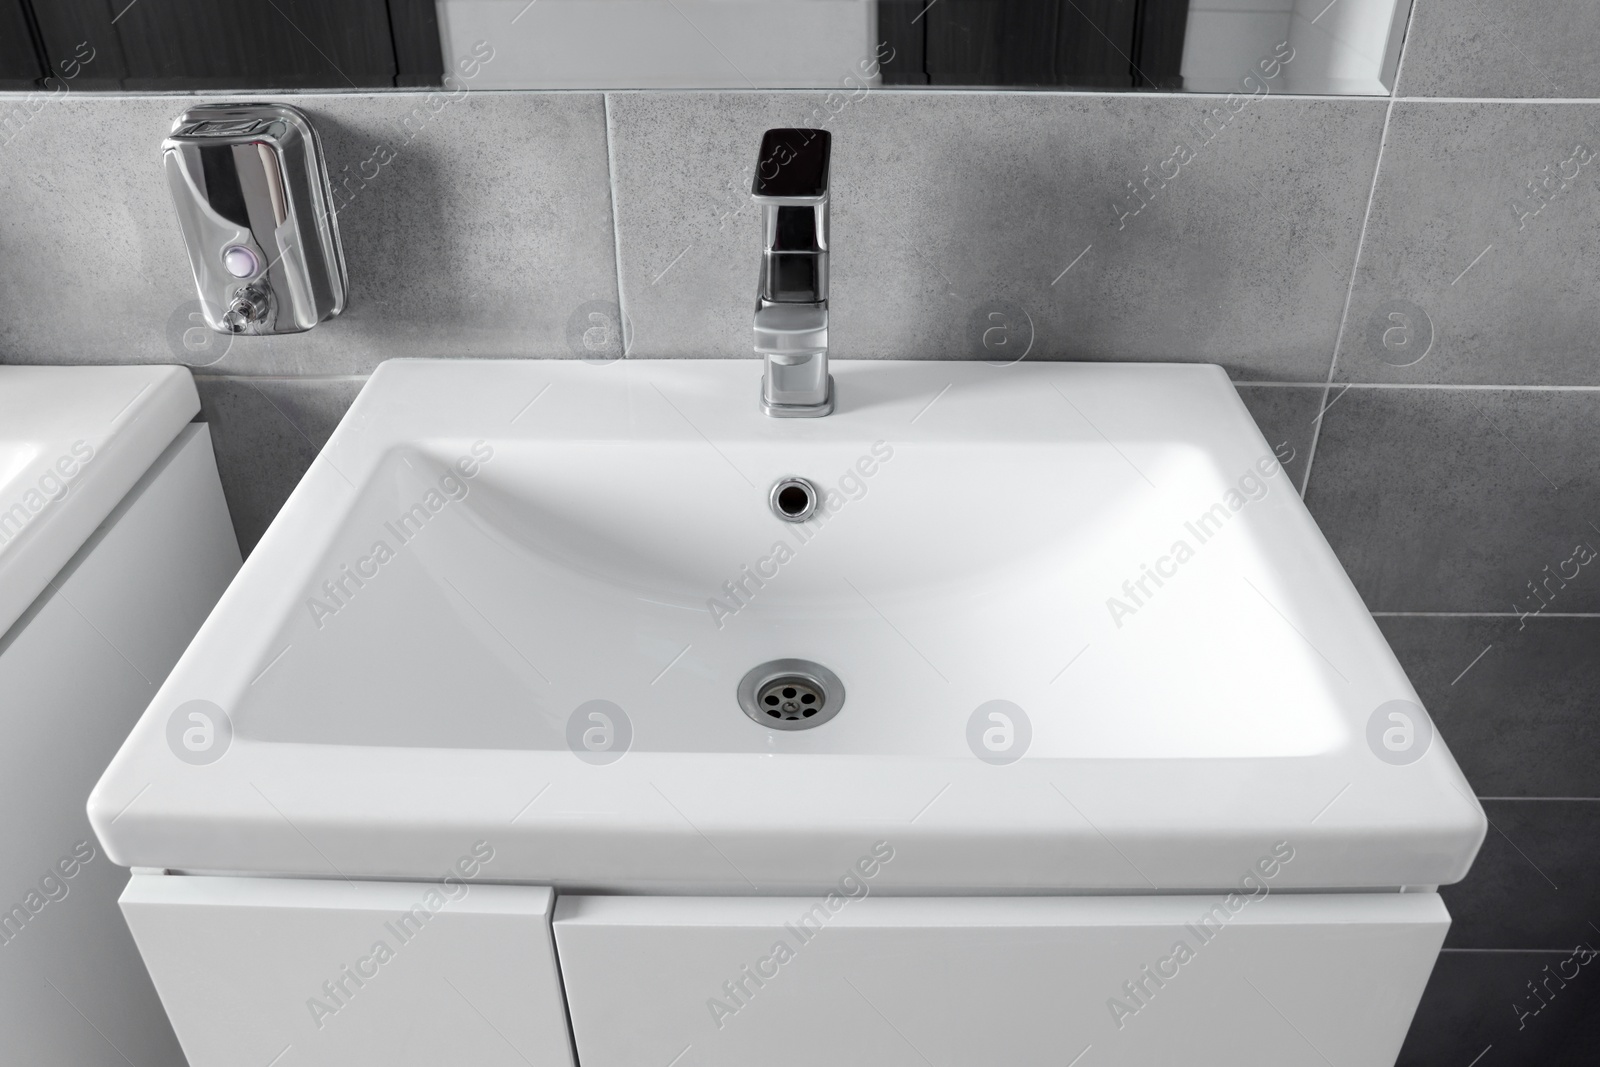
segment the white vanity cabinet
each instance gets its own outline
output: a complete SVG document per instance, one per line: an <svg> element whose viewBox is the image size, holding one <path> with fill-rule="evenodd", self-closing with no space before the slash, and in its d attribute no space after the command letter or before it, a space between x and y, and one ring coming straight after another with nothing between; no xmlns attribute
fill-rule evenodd
<svg viewBox="0 0 1600 1067"><path fill-rule="evenodd" d="M399 1067L460 1063L483 1067L817 1067L918 1067L986 1063L1025 1067L1198 1063L1264 1067L1393 1065L1450 922L1433 892L1089 897L676 897L557 895L549 888L474 883L213 877L139 873L122 896L123 911L192 1067Z"/></svg>
<svg viewBox="0 0 1600 1067"><path fill-rule="evenodd" d="M550 931L550 888L476 884L467 878L441 883L203 877L135 873L122 897L122 909L191 1067L436 1067L445 1063L489 1067L574 1067Z"/></svg>
<svg viewBox="0 0 1600 1067"><path fill-rule="evenodd" d="M209 432L189 370L163 366L43 367L0 365L0 794L0 996L0 1063L47 1067L165 1067L180 1062L178 1046L115 904L128 873L106 856L87 820L84 798L240 567L240 554L222 491Z"/></svg>
<svg viewBox="0 0 1600 1067"><path fill-rule="evenodd" d="M1227 1064L1233 1067L1391 1067L1450 922L1436 893L1276 894L1243 904L1230 916L1224 896L968 898L864 898L831 910L820 898L697 898L562 896L554 925L578 1055L583 1067L817 1067L920 1067L967 1064L1031 1067Z"/></svg>

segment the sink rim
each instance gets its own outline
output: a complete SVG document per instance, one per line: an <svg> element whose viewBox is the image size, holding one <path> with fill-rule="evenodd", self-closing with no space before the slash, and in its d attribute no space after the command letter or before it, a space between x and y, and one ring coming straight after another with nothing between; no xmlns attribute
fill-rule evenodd
<svg viewBox="0 0 1600 1067"><path fill-rule="evenodd" d="M431 430L405 424L425 412L443 374L456 397L494 395L508 381L551 384L613 381L676 389L672 397L690 411L721 394L751 410L729 410L727 421L748 439L826 440L857 422L910 416L954 384L981 398L994 382L1029 378L1068 381L1124 376L1173 383L1214 400L1261 441L1224 371L1209 365L1060 363L994 368L979 364L836 362L841 407L826 420L763 420L748 399L762 367L753 361L625 361L605 367L542 361L404 361L381 366L102 779L90 801L91 821L115 861L140 866L311 875L428 876L434 849L455 850L459 835L487 829L487 811L502 812L508 878L573 886L739 892L753 881L729 868L722 853L744 857L762 890L801 891L868 828L902 833L915 862L901 865L886 891L937 892L1197 889L1234 882L1227 865L1258 852L1262 838L1296 829L1318 860L1298 867L1306 888L1447 883L1464 875L1487 828L1481 810L1440 738L1399 788L1395 768L1372 759L1357 742L1320 756L1182 760L1026 758L1006 768L946 757L807 754L795 761L742 753L633 753L598 771L564 751L404 750L238 740L215 772L175 764L160 746L158 719L204 670L253 612L271 611L287 560L316 557L341 527L341 506L387 448L446 437L452 415ZM592 813L518 821L517 784L540 779L553 797L606 774L630 806L607 820ZM795 826L720 808L693 791L717 776L755 794L781 786L788 798L832 797L838 812L814 804ZM1280 800L1327 784L1325 811L1260 813L1240 787L1241 778ZM1004 798L1064 796L1054 811L1008 810L1016 829L1006 831L983 799L985 791ZM619 864L648 855L659 872L678 870L659 855L670 842L692 871L632 878ZM1338 610L1377 632L1352 588ZM1040 847L1072 858L1071 870L1039 871ZM272 649L232 646L234 659L266 663ZM1183 802L1151 800L1173 781L1189 782ZM863 760L888 768L873 783L857 781ZM991 859L982 869L949 861L958 853ZM429 781L446 782L464 798L461 808ZM1389 803L1404 802L1408 824L1396 825ZM1416 696L1399 673L1400 696ZM770 851L776 834L789 857ZM912 795L929 807L907 812ZM251 683L234 667L233 686Z"/></svg>

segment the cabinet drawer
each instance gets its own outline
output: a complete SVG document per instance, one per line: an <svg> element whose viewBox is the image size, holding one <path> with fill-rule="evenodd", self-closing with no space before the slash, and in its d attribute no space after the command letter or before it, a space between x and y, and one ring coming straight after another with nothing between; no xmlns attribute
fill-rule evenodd
<svg viewBox="0 0 1600 1067"><path fill-rule="evenodd" d="M408 1065L471 1064L475 1067L573 1067L549 925L552 892L549 888L481 885L455 878L452 884L134 875L120 900L123 911L191 1067Z"/></svg>
<svg viewBox="0 0 1600 1067"><path fill-rule="evenodd" d="M815 1067L819 1064L924 1067L984 1063L1042 1067L1208 1063L1267 1067L1393 1065L1450 920L1436 893L1272 895L1230 907L1218 895L1093 898L674 898L563 896L556 905L554 928L577 1049L583 1067L626 1067L672 1063L677 1067Z"/></svg>

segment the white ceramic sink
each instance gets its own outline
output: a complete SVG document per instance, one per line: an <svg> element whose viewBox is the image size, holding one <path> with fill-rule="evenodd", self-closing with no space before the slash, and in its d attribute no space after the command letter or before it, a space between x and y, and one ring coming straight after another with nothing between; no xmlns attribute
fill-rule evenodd
<svg viewBox="0 0 1600 1067"><path fill-rule="evenodd" d="M1197 889L1232 885L1270 843L1290 840L1298 852L1279 884L1326 889L1447 883L1463 877L1485 831L1482 810L1420 708L1388 718L1418 698L1224 373L1212 366L835 362L838 412L816 420L768 420L758 409L759 362L393 362L377 372L149 709L90 799L91 820L117 863L195 871L391 877L431 877L476 838L494 842L497 879L626 891L805 892L832 882L875 840L892 839L898 857L878 881L889 891L966 893ZM836 716L810 730L771 730L740 711L735 687L753 666L791 656L834 671L847 693ZM792 474L832 491L833 513L801 530L769 510L768 488ZM182 752L184 731L199 723L199 751Z"/></svg>
<svg viewBox="0 0 1600 1067"><path fill-rule="evenodd" d="M0 366L0 635L4 634L200 409L196 391L187 369L161 366L53 367Z"/></svg>

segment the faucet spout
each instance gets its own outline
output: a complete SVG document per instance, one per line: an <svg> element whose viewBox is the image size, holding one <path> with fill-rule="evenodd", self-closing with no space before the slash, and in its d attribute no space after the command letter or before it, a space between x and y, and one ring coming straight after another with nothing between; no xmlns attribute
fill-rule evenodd
<svg viewBox="0 0 1600 1067"><path fill-rule="evenodd" d="M772 129L764 135L751 193L762 212L763 246L754 321L754 350L764 357L761 407L769 417L821 417L833 412L833 383L827 367L828 283L828 168L831 137L827 131L802 129Z"/></svg>

